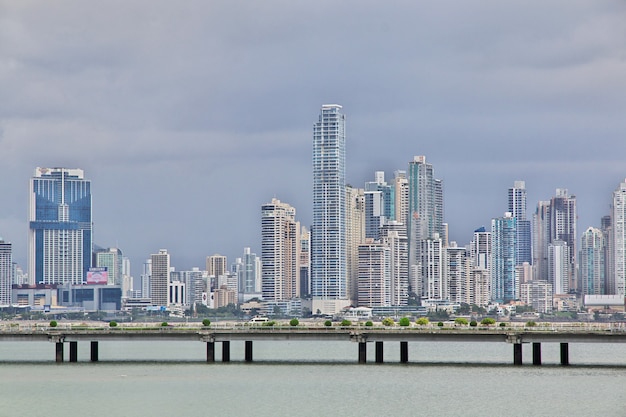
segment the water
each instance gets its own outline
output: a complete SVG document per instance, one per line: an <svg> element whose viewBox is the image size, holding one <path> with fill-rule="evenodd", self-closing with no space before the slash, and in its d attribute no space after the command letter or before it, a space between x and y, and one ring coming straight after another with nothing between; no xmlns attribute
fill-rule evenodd
<svg viewBox="0 0 626 417"><path fill-rule="evenodd" d="M100 342L100 362L90 364L88 343L79 342L79 363L54 363L54 345L50 343L27 342L23 343L0 342L0 416L126 416L288 416L413 416L417 415L440 416L526 415L541 416L626 416L626 391L623 386L626 375L626 344L570 344L570 367L559 367L559 344L542 344L543 367L532 367L532 348L524 344L524 367L512 366L512 346L504 343L409 343L409 364L399 364L399 343L385 343L385 364L357 365L357 345L349 342L289 342L254 342L254 364L243 363L243 342L231 342L231 363L205 364L205 344L198 342ZM374 345L368 343L368 361L374 362ZM220 344L216 343L216 360L221 358Z"/></svg>

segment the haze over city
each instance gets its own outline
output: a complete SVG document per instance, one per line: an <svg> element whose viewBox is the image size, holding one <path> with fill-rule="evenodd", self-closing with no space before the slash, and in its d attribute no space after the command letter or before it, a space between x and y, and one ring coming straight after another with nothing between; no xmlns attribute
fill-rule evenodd
<svg viewBox="0 0 626 417"><path fill-rule="evenodd" d="M131 260L135 276L142 261L160 248L167 248L177 269L203 265L205 257L217 252L234 259L247 247L260 252L260 206L275 197L294 206L303 225L312 222L312 126L323 103L340 103L347 118L347 181L358 188L382 169L392 179L394 170L406 170L414 155L425 155L444 183L445 215L452 240L468 244L473 230L505 212L507 191L516 179L526 181L529 213L539 201L553 197L556 188L566 188L577 197L579 234L609 212L611 193L626 176L626 93L626 4L619 1L555 1L548 4L484 1L445 3L396 1L384 6L370 1L265 2L242 7L239 2L214 2L112 1L99 5L70 1L57 4L0 1L0 161L4 174L0 180L0 236L14 244L14 259L25 268L27 255L28 184L36 166L81 167L92 184L95 244L120 247Z"/></svg>

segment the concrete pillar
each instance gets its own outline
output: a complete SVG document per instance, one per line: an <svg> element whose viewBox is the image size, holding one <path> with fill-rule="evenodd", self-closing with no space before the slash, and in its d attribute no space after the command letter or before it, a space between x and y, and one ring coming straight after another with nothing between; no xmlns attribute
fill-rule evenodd
<svg viewBox="0 0 626 417"><path fill-rule="evenodd" d="M70 362L77 362L78 355L77 342L78 341L71 341L70 344Z"/></svg>
<svg viewBox="0 0 626 417"><path fill-rule="evenodd" d="M55 346L56 348L56 362L58 363L62 363L64 359L64 343L62 342L56 342Z"/></svg>
<svg viewBox="0 0 626 417"><path fill-rule="evenodd" d="M560 343L560 351L561 365L565 366L569 365L569 354L568 343Z"/></svg>
<svg viewBox="0 0 626 417"><path fill-rule="evenodd" d="M359 347L359 354L358 361L361 365L366 363L367 353L367 346L366 342L360 342L358 343Z"/></svg>
<svg viewBox="0 0 626 417"><path fill-rule="evenodd" d="M91 362L96 362L99 360L98 341L91 341L91 351L90 356Z"/></svg>
<svg viewBox="0 0 626 417"><path fill-rule="evenodd" d="M377 341L375 345L376 347L375 355L375 359L376 363L383 363L383 342L381 341Z"/></svg>
<svg viewBox="0 0 626 417"><path fill-rule="evenodd" d="M404 341L400 341L400 362L403 363L408 363L408 342Z"/></svg>
<svg viewBox="0 0 626 417"><path fill-rule="evenodd" d="M540 365L542 364L541 351L541 343L535 342L534 341L532 345L533 347L533 365Z"/></svg>
<svg viewBox="0 0 626 417"><path fill-rule="evenodd" d="M252 362L253 360L253 341L245 341L245 361L248 362Z"/></svg>
<svg viewBox="0 0 626 417"><path fill-rule="evenodd" d="M209 363L214 363L215 361L215 342L207 342L207 344L206 349L207 347L206 356L206 361Z"/></svg>
<svg viewBox="0 0 626 417"><path fill-rule="evenodd" d="M513 348L514 346L514 365L522 365L522 344L520 343L514 343Z"/></svg>
<svg viewBox="0 0 626 417"><path fill-rule="evenodd" d="M230 341L223 341L222 344L222 362L230 362Z"/></svg>

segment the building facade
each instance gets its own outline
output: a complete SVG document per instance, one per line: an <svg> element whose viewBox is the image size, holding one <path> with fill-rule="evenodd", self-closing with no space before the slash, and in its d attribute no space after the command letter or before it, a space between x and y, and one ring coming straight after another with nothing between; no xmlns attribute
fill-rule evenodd
<svg viewBox="0 0 626 417"><path fill-rule="evenodd" d="M517 229L516 231L517 220L510 212L506 212L504 217L492 219L491 234L491 247L492 251L490 265L492 300L501 303L505 303L519 298L519 284L516 280L516 267L517 263L516 259L517 251L516 247Z"/></svg>
<svg viewBox="0 0 626 417"><path fill-rule="evenodd" d="M92 233L92 209L91 182L85 179L83 169L45 168L37 167L30 183L29 246L29 279L31 283L40 283L44 284L63 283L81 284L85 278L86 273L92 265L93 238Z"/></svg>
<svg viewBox="0 0 626 417"><path fill-rule="evenodd" d="M613 265L613 273L611 286L614 290L614 294L621 295L626 295L626 179L619 184L617 188L613 193L612 215L613 247L613 255L612 259Z"/></svg>
<svg viewBox="0 0 626 417"><path fill-rule="evenodd" d="M263 299L269 301L285 300L300 297L299 261L300 241L300 224L295 220L296 210L288 204L274 198L270 203L263 204L261 208L261 235L262 239L261 252L261 259L262 271L261 278Z"/></svg>
<svg viewBox="0 0 626 417"><path fill-rule="evenodd" d="M169 294L170 272L170 255L166 249L160 249L157 254L151 254L151 273L149 281L150 287L150 297L153 306L167 306L169 301L168 292Z"/></svg>
<svg viewBox="0 0 626 417"><path fill-rule="evenodd" d="M313 312L318 310L324 314L334 314L351 303L348 296L347 244L346 227L346 149L345 116L342 112L342 106L334 104L322 105L318 121L313 126L313 223L311 233L311 294L313 298Z"/></svg>
<svg viewBox="0 0 626 417"><path fill-rule="evenodd" d="M7 306L12 304L12 291L13 271L12 248L12 244L5 241L0 236L0 306Z"/></svg>

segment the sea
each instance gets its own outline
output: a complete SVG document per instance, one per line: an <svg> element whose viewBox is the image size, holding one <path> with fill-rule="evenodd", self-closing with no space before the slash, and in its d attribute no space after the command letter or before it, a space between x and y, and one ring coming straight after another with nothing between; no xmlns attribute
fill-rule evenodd
<svg viewBox="0 0 626 417"><path fill-rule="evenodd" d="M221 343L216 343L216 363L206 363L206 345L201 342L160 341L156 342L99 342L99 362L90 362L89 342L78 342L78 363L69 363L67 343L64 363L55 363L55 344L47 342L4 342L0 343L0 416L64 417L85 416L150 416L524 416L626 416L626 344L569 344L570 366L560 366L559 344L542 344L543 366L532 366L532 345L524 345L523 366L513 366L513 346L505 343L465 343L409 342L409 364L399 362L399 343L385 342L384 364L375 364L374 344L368 344L368 364L358 364L358 344L350 342L324 341L254 341L254 362L244 362L244 342L231 341L231 362L221 363Z"/></svg>

